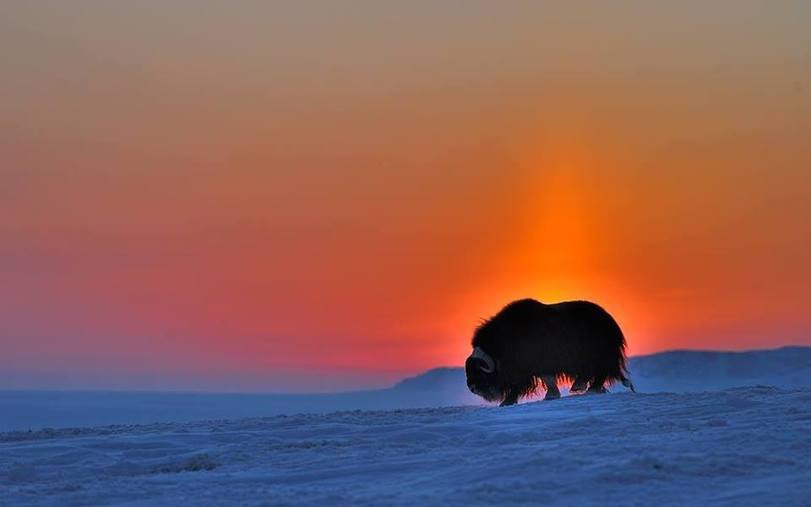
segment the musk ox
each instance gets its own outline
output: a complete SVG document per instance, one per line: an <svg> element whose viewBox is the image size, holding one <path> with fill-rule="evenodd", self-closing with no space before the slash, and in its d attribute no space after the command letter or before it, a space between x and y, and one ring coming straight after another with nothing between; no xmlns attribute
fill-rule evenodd
<svg viewBox="0 0 811 507"><path fill-rule="evenodd" d="M519 398L533 393L541 383L546 389L545 399L560 398L557 384L558 379L573 381L571 392L604 393L607 385L617 380L633 391L633 385L627 376L624 335L616 322L600 305L585 301L574 301L547 305L529 298L510 303L492 318L483 322L475 331L472 341L473 350L465 365L468 386L471 391L489 401L500 401L502 406L516 404Z"/></svg>

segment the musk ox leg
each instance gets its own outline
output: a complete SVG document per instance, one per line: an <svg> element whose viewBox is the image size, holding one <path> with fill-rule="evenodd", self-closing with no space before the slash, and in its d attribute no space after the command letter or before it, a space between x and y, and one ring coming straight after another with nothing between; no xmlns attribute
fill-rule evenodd
<svg viewBox="0 0 811 507"><path fill-rule="evenodd" d="M543 382L546 387L546 394L543 400L549 400L556 399L560 398L560 392L557 385L555 376L545 376L541 378Z"/></svg>
<svg viewBox="0 0 811 507"><path fill-rule="evenodd" d="M588 387L588 379L579 376L575 378L575 379L570 390L571 393L582 393L586 391Z"/></svg>
<svg viewBox="0 0 811 507"><path fill-rule="evenodd" d="M632 392L635 393L635 389L634 385L631 381L631 380L624 376L622 377L621 378L621 383Z"/></svg>
<svg viewBox="0 0 811 507"><path fill-rule="evenodd" d="M602 394L608 392L604 385L606 380L606 376L598 376L591 380L591 384L587 392L589 394Z"/></svg>
<svg viewBox="0 0 811 507"><path fill-rule="evenodd" d="M518 391L510 389L507 392L504 399L500 405L501 407L514 405L518 402L519 395Z"/></svg>

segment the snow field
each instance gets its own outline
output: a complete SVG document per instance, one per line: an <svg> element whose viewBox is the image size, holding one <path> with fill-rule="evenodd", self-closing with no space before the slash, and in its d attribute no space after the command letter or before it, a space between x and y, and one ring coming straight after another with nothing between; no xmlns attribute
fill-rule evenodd
<svg viewBox="0 0 811 507"><path fill-rule="evenodd" d="M811 390L782 390L761 386L695 394L617 394L571 397L504 408L463 407L366 412L360 411L231 420L0 433L0 505L67 505L90 504L163 505L186 503L268 505L526 505L530 504L625 505L723 504L734 505L811 505Z"/></svg>

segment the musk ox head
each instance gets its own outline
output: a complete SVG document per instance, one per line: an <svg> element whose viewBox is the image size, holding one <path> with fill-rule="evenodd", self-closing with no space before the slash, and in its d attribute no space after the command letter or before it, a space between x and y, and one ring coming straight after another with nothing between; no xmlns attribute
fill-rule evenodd
<svg viewBox="0 0 811 507"><path fill-rule="evenodd" d="M496 360L479 347L475 347L473 351L466 361L465 366L467 385L471 392L489 401L501 401L504 396L504 390L501 386L500 377L497 367Z"/></svg>

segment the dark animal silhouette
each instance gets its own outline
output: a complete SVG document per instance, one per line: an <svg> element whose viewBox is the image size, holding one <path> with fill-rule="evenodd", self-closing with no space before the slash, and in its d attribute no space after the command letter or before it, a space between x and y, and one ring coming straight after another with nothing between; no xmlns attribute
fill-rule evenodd
<svg viewBox="0 0 811 507"><path fill-rule="evenodd" d="M500 401L502 406L516 404L519 398L534 393L541 383L547 390L545 399L560 398L557 380L573 380L571 392L603 393L610 384L617 380L633 391L633 385L627 376L624 335L616 322L600 305L585 301L575 301L552 304L544 304L532 299L524 299L510 303L496 315L483 323L476 329L472 341L473 351L465 365L468 386L471 391L489 401Z"/></svg>

